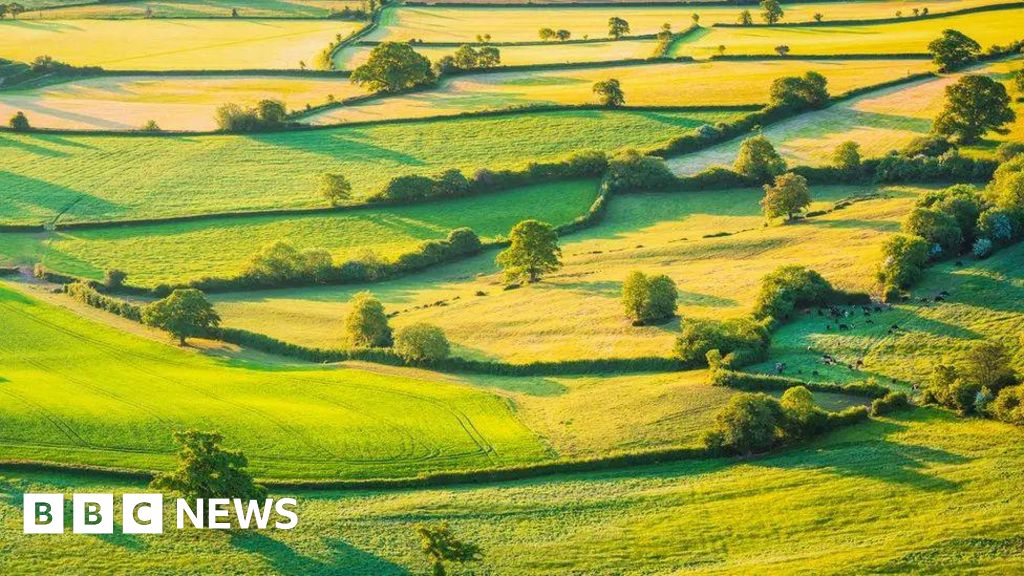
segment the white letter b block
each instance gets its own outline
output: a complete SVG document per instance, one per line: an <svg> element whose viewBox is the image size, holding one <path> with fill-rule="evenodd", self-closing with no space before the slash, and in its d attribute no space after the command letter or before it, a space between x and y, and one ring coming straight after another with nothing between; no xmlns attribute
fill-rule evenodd
<svg viewBox="0 0 1024 576"><path fill-rule="evenodd" d="M113 527L114 507L112 494L74 494L72 506L73 532L81 534L113 534Z"/></svg>
<svg viewBox="0 0 1024 576"><path fill-rule="evenodd" d="M23 533L28 534L59 534L64 532L64 498L62 494L31 494L25 493L23 497Z"/></svg>

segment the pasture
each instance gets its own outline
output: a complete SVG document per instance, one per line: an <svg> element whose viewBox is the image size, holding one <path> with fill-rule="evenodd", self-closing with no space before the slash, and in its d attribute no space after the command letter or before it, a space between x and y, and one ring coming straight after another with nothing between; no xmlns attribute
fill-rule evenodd
<svg viewBox="0 0 1024 576"><path fill-rule="evenodd" d="M576 69L495 73L461 76L443 80L438 88L430 91L394 96L349 106L337 107L304 117L303 121L320 124L407 117L419 117L548 104L585 104L597 102L591 86L597 81L614 78L620 81L629 106L700 106L765 104L769 99L769 89L773 80L783 76L800 75L812 69L828 77L830 91L837 94L854 89L896 80L907 75L928 71L934 66L928 60L854 60L786 60L762 62L721 61L690 63L668 63Z"/></svg>
<svg viewBox="0 0 1024 576"><path fill-rule="evenodd" d="M237 17L246 18L325 18L333 9L339 11L346 7L357 8L361 5L357 0L248 0L244 4L230 5L218 0L192 0L122 1L114 3L86 3L76 0L73 6L55 7L26 13L22 18L35 19L127 19L156 18L232 18L232 9L237 10ZM60 2L46 1L48 5L52 6Z"/></svg>
<svg viewBox="0 0 1024 576"><path fill-rule="evenodd" d="M608 37L608 17L617 16L630 22L630 35L645 35L658 33L665 22L678 32L689 28L693 14L698 14L700 24L706 27L718 23L734 24L743 9L750 9L757 23L761 23L758 6L638 6L634 5L609 7L575 6L527 6L511 4L507 7L427 6L400 6L387 8L382 15L381 26L366 38L372 40L443 42L476 42L477 35L490 34L494 42L537 41L539 28L568 29L574 39ZM815 13L821 13L826 21L837 20L893 18L898 9L910 19L913 9L926 7L935 14L968 8L1005 3L997 0L942 0L938 2L912 1L900 2L867 0L855 2L819 2L784 4L785 16L782 22L811 22Z"/></svg>
<svg viewBox="0 0 1024 576"><path fill-rule="evenodd" d="M597 227L566 237L562 243L564 268L538 283L507 292L493 262L495 252L391 281L364 286L293 289L212 295L226 325L244 328L307 346L334 347L344 345L335 323L347 313L349 300L355 292L369 288L395 316L391 323L396 326L422 321L442 326L458 356L519 362L589 358L663 356L669 353L678 332L679 320L656 326L633 327L625 318L620 305L621 282L633 270L667 274L679 285L679 316L729 318L749 312L764 275L783 264L800 264L815 269L840 288L863 291L871 290L881 242L896 229L922 188L821 186L812 188L815 209L827 208L842 199L878 192L882 197L853 204L845 209L798 224L764 228L760 208L761 190L747 189L709 192L644 194L612 198L606 219Z"/></svg>
<svg viewBox="0 0 1024 576"><path fill-rule="evenodd" d="M116 268L128 273L133 284L145 286L180 282L207 276L223 277L236 275L259 248L281 239L301 249L327 249L338 262L359 257L369 252L387 260L414 250L423 240L442 240L454 228L471 227L486 241L505 235L518 222L532 217L558 224L570 222L589 208L597 194L594 181L552 183L480 196L411 206L367 209L316 215L277 217L226 218L166 224L74 230L43 235L7 235L3 237L21 236L22 240L0 246L0 259L27 264L38 260L55 270L100 280L105 270Z"/></svg>
<svg viewBox="0 0 1024 576"><path fill-rule="evenodd" d="M699 112L572 111L551 113L344 127L335 129L245 135L179 136L92 136L0 133L5 166L0 171L0 186L5 192L5 202L0 205L0 223L39 223L60 217L60 222L153 218L179 215L326 206L316 189L316 180L323 172L338 171L350 178L357 199L379 191L392 177L403 174L432 174L456 167L471 175L478 168L519 168L531 161L552 161L584 148L608 150L657 144L688 132L704 124L736 118L735 113Z"/></svg>
<svg viewBox="0 0 1024 576"><path fill-rule="evenodd" d="M790 48L789 54L793 56L846 54L883 54L926 53L928 43L938 37L944 29L955 29L974 39L985 48L995 44L1006 44L1020 39L1020 31L1010 23L1024 20L1024 8L979 13L896 23L843 26L748 27L715 28L706 34L690 36L673 45L672 55L705 58L719 53L719 46L725 46L726 55L774 55L776 46L785 45Z"/></svg>
<svg viewBox="0 0 1024 576"><path fill-rule="evenodd" d="M108 70L228 70L251 69L299 69L302 61L312 68L315 56L339 35L346 36L358 27L357 23L334 20L159 20L14 20L0 20L0 52L4 58L28 62L43 54L75 66L99 66Z"/></svg>
<svg viewBox="0 0 1024 576"><path fill-rule="evenodd" d="M143 469L166 469L172 465L175 448L170 433L184 428L219 429L245 450L257 475L280 478L370 477L409 476L423 471L522 463L548 457L537 437L518 421L505 402L490 394L439 379L414 378L334 367L252 365L208 357L123 333L0 285L0 315L6 334L0 353L0 439L0 460L37 460Z"/></svg>
<svg viewBox="0 0 1024 576"><path fill-rule="evenodd" d="M324 78L265 76L232 76L223 77L201 76L123 76L88 78L34 89L0 92L0 117L8 118L18 111L24 112L36 127L84 130L138 130L151 120L164 130L210 131L216 129L215 112L222 105L228 103L251 106L267 98L281 100L289 110L300 110L309 105L323 104L332 97L339 99L365 94L364 90L343 78Z"/></svg>

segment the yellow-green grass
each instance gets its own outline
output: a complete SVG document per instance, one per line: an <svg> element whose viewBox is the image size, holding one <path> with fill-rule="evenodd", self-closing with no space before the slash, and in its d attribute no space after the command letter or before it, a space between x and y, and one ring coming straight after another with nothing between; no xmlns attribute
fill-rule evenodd
<svg viewBox="0 0 1024 576"><path fill-rule="evenodd" d="M613 5L599 7L547 6L473 7L453 6L402 6L387 8L382 15L381 26L366 38L373 40L444 42L476 42L477 35L490 34L494 42L538 41L540 28L568 29L575 40L587 36L594 39L608 37L608 19L614 15L630 22L630 35L656 34L666 22L676 31L683 31L692 24L691 15L699 14L701 24L706 27L716 23L736 23L742 9L750 9L758 23L760 10L755 6L678 6L617 6ZM821 13L826 21L837 20L893 18L899 9L910 21L914 8L928 8L932 14L1005 2L994 0L946 0L937 2L913 1L903 2L873 1L784 4L784 22L811 22L815 13Z"/></svg>
<svg viewBox="0 0 1024 576"><path fill-rule="evenodd" d="M216 129L215 113L217 108L227 102L252 106L261 99L280 99L291 110L300 110L309 105L319 105L333 97L338 99L365 94L364 90L345 79L285 77L273 76L178 76L162 77L140 76L120 76L83 79L29 90L0 92L0 118L9 118L17 111L22 111L30 118L33 126L39 128L121 130L137 130L153 119L162 130L185 130L200 131Z"/></svg>
<svg viewBox="0 0 1024 576"><path fill-rule="evenodd" d="M229 4L216 0L160 0L156 1L135 1L78 5L25 13L21 18L26 19L120 19L159 18L201 18L232 17L232 8L237 9L239 17L246 18L319 18L326 17L332 9L341 11L344 7L359 8L361 3L355 0L251 0L241 4ZM57 2L47 2L51 5Z"/></svg>
<svg viewBox="0 0 1024 576"><path fill-rule="evenodd" d="M343 127L335 129L253 135L179 136L86 136L0 133L3 166L0 170L0 187L4 192L4 202L0 204L0 222L38 223L51 220L63 212L62 221L143 218L230 211L324 206L326 201L316 191L317 179L322 172L341 172L351 181L357 198L380 191L392 177L403 174L431 174L458 167L470 175L479 168L503 169L521 167L531 161L556 160L585 147L612 151L621 147L654 145L689 132L702 124L735 119L736 113L700 112L675 113L607 111L572 111L565 112L398 124Z"/></svg>
<svg viewBox="0 0 1024 576"><path fill-rule="evenodd" d="M130 21L108 20L32 21L7 19L0 22L0 54L9 60L30 61L41 55L48 55L60 61L79 66L99 66L109 70L224 70L247 69L299 69L301 60L312 67L315 56L339 35L346 36L358 27L358 23L330 20L136 20Z"/></svg>
<svg viewBox="0 0 1024 576"><path fill-rule="evenodd" d="M0 543L8 552L4 558L9 573L222 573L305 574L338 572L354 576L394 576L429 572L414 529L416 524L449 521L456 534L481 546L484 560L465 569L497 576L527 576L574 573L602 576L629 574L766 575L809 573L828 575L903 573L1005 575L1024 571L1020 554L1024 435L1020 428L985 420L963 419L936 410L918 410L839 431L806 446L755 459L676 463L644 468L483 486L390 492L299 492L299 526L289 531L177 531L172 506L165 507L165 534L96 536L68 534L56 539L22 535L21 493L135 493L144 486L63 474L15 474L5 481L0 500Z"/></svg>
<svg viewBox="0 0 1024 576"><path fill-rule="evenodd" d="M429 470L516 464L544 458L547 453L534 435L516 419L506 402L490 394L443 380L379 374L353 369L241 363L209 358L115 330L30 298L7 287L0 287L0 318L4 327L4 341L0 353L0 460L19 459L165 470L174 463L173 431L187 428L218 429L247 453L258 476L304 478L409 476Z"/></svg>
<svg viewBox="0 0 1024 576"><path fill-rule="evenodd" d="M794 59L762 62L727 61L657 64L562 70L495 73L456 77L444 80L436 90L386 98L356 105L336 108L305 118L307 122L328 124L341 122L401 117L418 117L543 104L576 104L597 103L591 87L595 82L612 78L620 80L628 105L640 106L765 104L769 99L769 89L773 80L783 76L800 75L812 69L828 77L830 92L837 94L854 89L890 81L932 69L933 65L925 60L804 60Z"/></svg>
<svg viewBox="0 0 1024 576"><path fill-rule="evenodd" d="M869 319L858 314L849 320L854 329L841 335L827 330L824 322L814 317L783 326L773 338L772 356L806 373L816 369L825 377L839 381L875 376L885 382L892 379L905 384L925 384L935 364L950 356L955 362L957 352L964 351L971 342L983 339L1001 342L1011 351L1017 368L1024 368L1024 312L1020 305L1024 296L1024 245L1015 245L981 262L968 259L964 268L947 262L928 270L923 281L912 289L913 301L896 305L892 310L874 314ZM859 359L864 360L864 372L854 372L841 367L820 364L821 354L827 352L846 363L854 363ZM945 291L951 294L943 301L935 302L934 297ZM890 333L892 325L898 325L900 330Z"/></svg>
<svg viewBox="0 0 1024 576"><path fill-rule="evenodd" d="M645 59L654 56L657 46L657 40L623 40L580 44L570 44L562 46L534 45L500 47L501 65L518 66L538 64L554 64L600 62L633 59ZM364 64L372 50L372 46L357 46L350 48L344 48L337 53L334 60L336 68L350 70ZM457 47L416 45L414 50L434 62L457 51Z"/></svg>
<svg viewBox="0 0 1024 576"><path fill-rule="evenodd" d="M370 289L395 316L390 322L397 327L420 321L441 325L453 344L454 353L463 357L500 359L513 362L616 357L668 356L678 333L678 320L659 326L635 327L625 318L620 301L621 282L633 270L667 274L677 283L680 292L678 313L683 317L732 317L749 313L763 276L783 264L801 264L816 270L842 289L865 291L874 289L873 273L881 243L894 231L920 191L917 187L814 187L815 208L826 208L843 198L879 191L885 198L859 202L843 210L798 224L764 227L758 204L763 192L749 189L710 192L633 195L613 198L606 218L600 226L563 239L564 268L546 277L543 282L508 291L502 290L502 280L493 263L495 252L400 279L367 286L296 289L214 295L212 299L227 325L267 333L283 340L311 346L336 347L345 345L336 323L348 313L348 300L358 291ZM722 237L704 237L725 232L734 234Z"/></svg>
<svg viewBox="0 0 1024 576"><path fill-rule="evenodd" d="M64 231L47 234L7 234L0 246L0 259L27 265L38 260L53 270L91 278L102 278L104 271L114 268L127 272L133 284L145 286L186 281L207 276L228 277L238 274L257 249L277 241L285 241L301 249L326 249L339 262L359 257L369 251L386 259L415 250L421 241L442 239L452 228L471 227L486 241L506 234L518 222L532 217L562 225L585 213L597 195L597 184L591 181L546 184L475 197L404 207L369 209L321 215L219 219L167 224Z"/></svg>
<svg viewBox="0 0 1024 576"><path fill-rule="evenodd" d="M750 27L716 28L705 34L695 35L675 44L672 55L704 58L718 53L718 46L725 45L727 54L774 54L777 46L788 45L792 56L815 54L866 54L927 53L927 44L939 36L944 29L955 29L971 37L984 47L996 44L1006 44L1020 39L1021 33L1018 23L1024 20L1024 9L1014 9L888 24L816 27Z"/></svg>
<svg viewBox="0 0 1024 576"><path fill-rule="evenodd" d="M876 157L901 148L916 138L930 133L932 121L944 105L946 88L957 81L963 74L953 74L937 78L923 80L870 93L819 111L802 114L766 127L762 131L786 160L794 165L825 165L830 162L834 150L841 142L852 141L859 143L862 157ZM737 139L694 153L668 160L670 167L679 174L691 174L715 165L731 166L734 161L743 138ZM986 65L969 71L974 74L987 74L999 78L1006 78L1010 69L1019 66L1019 60ZM993 148L994 144L989 142L972 151L980 153Z"/></svg>

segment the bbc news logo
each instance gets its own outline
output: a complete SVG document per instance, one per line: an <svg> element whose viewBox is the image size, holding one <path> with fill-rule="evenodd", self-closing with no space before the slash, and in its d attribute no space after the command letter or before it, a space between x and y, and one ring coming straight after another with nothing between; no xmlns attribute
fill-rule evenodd
<svg viewBox="0 0 1024 576"><path fill-rule="evenodd" d="M291 530L298 524L298 517L294 509L297 503L294 498L269 499L263 501L221 498L199 499L192 502L180 498L175 500L176 522L177 529L182 530L188 526L201 529L265 529L271 526L276 529ZM71 532L81 534L114 534L115 507L113 494L72 494ZM164 530L164 495L150 494L126 494L122 495L121 532L125 534L161 534ZM64 494L24 494L23 503L24 534L61 534L65 532Z"/></svg>

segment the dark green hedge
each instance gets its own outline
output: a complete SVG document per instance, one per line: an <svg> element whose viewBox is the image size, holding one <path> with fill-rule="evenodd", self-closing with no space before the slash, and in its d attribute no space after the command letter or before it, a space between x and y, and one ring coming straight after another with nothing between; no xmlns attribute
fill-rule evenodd
<svg viewBox="0 0 1024 576"><path fill-rule="evenodd" d="M746 25L726 22L713 24L714 27L729 28L756 28L828 26L875 25L881 24L900 23L949 17L975 13L999 10L1016 9L1024 7L1024 2L1012 2L1008 3L987 5L957 9L941 12L929 12L928 14L915 16L911 13L903 17L890 17L870 19L822 20L823 21L780 22L773 24L756 24Z"/></svg>
<svg viewBox="0 0 1024 576"><path fill-rule="evenodd" d="M711 380L713 385L754 392L775 391L783 391L796 386L802 386L814 391L837 393L870 398L880 398L890 393L889 389L883 386L868 382L859 382L842 385L838 384L805 381L788 377L773 375L742 372L719 368L712 373Z"/></svg>

